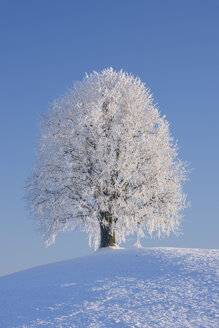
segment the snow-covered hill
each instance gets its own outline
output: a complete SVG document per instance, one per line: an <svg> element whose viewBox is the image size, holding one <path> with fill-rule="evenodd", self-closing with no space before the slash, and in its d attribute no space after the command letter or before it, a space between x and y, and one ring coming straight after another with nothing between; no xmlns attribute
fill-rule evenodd
<svg viewBox="0 0 219 328"><path fill-rule="evenodd" d="M169 327L175 328L196 327L203 328L218 327L217 306L217 281L216 268L218 264L219 250L163 248L148 248L144 249L102 249L89 256L39 267L24 271L0 278L0 328L19 327L25 328L36 327L60 328L83 327L103 328L108 327L148 327L152 328Z"/></svg>

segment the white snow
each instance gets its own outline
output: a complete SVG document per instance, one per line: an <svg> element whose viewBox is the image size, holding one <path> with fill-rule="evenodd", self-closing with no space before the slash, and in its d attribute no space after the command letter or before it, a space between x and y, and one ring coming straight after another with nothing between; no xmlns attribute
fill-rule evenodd
<svg viewBox="0 0 219 328"><path fill-rule="evenodd" d="M145 327L156 328L160 327L203 328L218 327L217 305L218 299L218 273L217 269L219 254L219 250L209 249L148 248L140 249L116 249L111 248L100 250L86 257L75 259L34 268L0 278L0 328L23 328L40 327L75 328L84 327L88 328L133 327Z"/></svg>

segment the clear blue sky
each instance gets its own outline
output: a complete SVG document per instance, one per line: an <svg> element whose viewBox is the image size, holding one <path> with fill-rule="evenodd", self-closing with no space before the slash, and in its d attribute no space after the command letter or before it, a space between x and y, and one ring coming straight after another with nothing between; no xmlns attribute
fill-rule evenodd
<svg viewBox="0 0 219 328"><path fill-rule="evenodd" d="M39 115L47 109L50 102L65 92L77 80L81 80L85 74L111 66L116 69L122 68L141 78L151 90L162 114L166 114L171 124L172 135L179 141L181 159L189 162L192 169L191 180L184 187L192 206L184 212L183 236L160 240L148 239L143 242L143 246L161 246L218 248L219 214L219 52L219 2L215 0L109 0L36 0L0 0L0 7L0 141L1 145L0 184L0 275L37 265L83 255L91 252L86 235L79 232L66 233L59 235L54 246L45 248L39 234L35 230L34 222L30 219L23 200L25 180L30 173L34 160L34 150L39 132Z"/></svg>

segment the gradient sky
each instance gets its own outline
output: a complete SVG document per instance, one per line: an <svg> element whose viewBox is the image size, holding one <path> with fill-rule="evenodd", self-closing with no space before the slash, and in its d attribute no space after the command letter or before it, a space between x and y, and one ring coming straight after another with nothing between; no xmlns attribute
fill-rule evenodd
<svg viewBox="0 0 219 328"><path fill-rule="evenodd" d="M179 157L188 162L192 171L189 182L183 187L192 206L184 211L183 235L161 240L147 239L142 242L143 246L156 246L218 248L219 214L219 106L219 4L218 0L76 0L0 0L0 130L1 155L0 166L0 276L34 266L88 254L94 251L88 247L87 235L77 232L67 232L58 236L54 246L45 248L38 232L35 231L35 224L25 209L24 194L24 185L34 163L34 151L39 130L39 114L47 110L49 103L73 86L74 81L81 80L86 72L98 71L110 66L118 70L122 68L140 78L151 90L162 114L166 114L169 121L172 134L179 144ZM131 247L132 239L125 246Z"/></svg>

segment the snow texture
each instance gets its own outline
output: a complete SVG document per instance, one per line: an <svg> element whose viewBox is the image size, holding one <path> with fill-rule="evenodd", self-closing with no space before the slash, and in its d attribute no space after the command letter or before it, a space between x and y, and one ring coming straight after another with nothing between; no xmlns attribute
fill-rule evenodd
<svg viewBox="0 0 219 328"><path fill-rule="evenodd" d="M36 165L32 176L27 183L27 197L30 209L36 219L45 241L49 244L53 243L58 232L66 230L80 229L88 233L96 249L99 243L100 225L106 226L110 224L111 233L115 232L116 244L124 242L127 235L137 233L138 240L145 236L145 231L149 234L166 235L178 231L182 217L181 212L186 207L185 196L182 191L182 183L185 179L185 166L183 162L177 159L177 148L169 131L169 124L165 117L161 117L150 92L140 80L122 71L117 72L112 69L106 69L99 73L95 72L86 77L64 96L54 102L43 117L41 122L42 132L38 148Z"/></svg>
<svg viewBox="0 0 219 328"><path fill-rule="evenodd" d="M62 328L116 328L131 328L137 327L146 328L209 328L218 327L218 270L219 250L210 249L193 249L159 248L133 249L129 250L112 248L99 250L90 256L47 265L31 269L0 278L0 328L31 328L35 327Z"/></svg>

